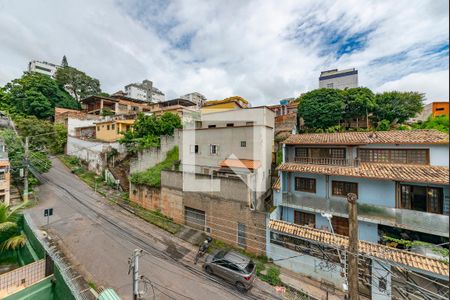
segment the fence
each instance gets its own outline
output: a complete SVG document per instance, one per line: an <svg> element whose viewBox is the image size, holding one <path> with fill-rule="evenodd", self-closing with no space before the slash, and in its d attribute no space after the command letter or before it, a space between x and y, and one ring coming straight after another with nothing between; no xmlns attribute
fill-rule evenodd
<svg viewBox="0 0 450 300"><path fill-rule="evenodd" d="M45 270L46 262L44 258L40 260L35 262L13 270L7 273L0 275L0 297L16 292L16 291L27 287L45 278Z"/></svg>

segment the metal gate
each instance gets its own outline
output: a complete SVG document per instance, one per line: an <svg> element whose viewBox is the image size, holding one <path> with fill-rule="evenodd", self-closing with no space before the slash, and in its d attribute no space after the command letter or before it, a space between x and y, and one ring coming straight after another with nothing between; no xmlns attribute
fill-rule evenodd
<svg viewBox="0 0 450 300"><path fill-rule="evenodd" d="M205 230L205 223L206 225L205 218L205 212L200 210L194 209L189 207L185 207L185 221L186 225L203 231Z"/></svg>

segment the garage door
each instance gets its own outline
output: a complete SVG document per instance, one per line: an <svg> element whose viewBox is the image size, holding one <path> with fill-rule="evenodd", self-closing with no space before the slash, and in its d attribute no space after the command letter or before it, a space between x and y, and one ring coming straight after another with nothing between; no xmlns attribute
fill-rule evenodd
<svg viewBox="0 0 450 300"><path fill-rule="evenodd" d="M185 221L188 226L204 231L205 229L205 212L200 210L194 209L189 207L185 207Z"/></svg>

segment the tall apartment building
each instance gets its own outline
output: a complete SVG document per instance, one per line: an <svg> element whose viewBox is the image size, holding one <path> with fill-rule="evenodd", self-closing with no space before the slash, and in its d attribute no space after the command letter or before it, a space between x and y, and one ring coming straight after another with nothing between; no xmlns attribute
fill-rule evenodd
<svg viewBox="0 0 450 300"><path fill-rule="evenodd" d="M193 92L179 97L182 99L188 100L196 104L198 108L201 108L203 105L207 100L207 98L203 95L197 92Z"/></svg>
<svg viewBox="0 0 450 300"><path fill-rule="evenodd" d="M5 144L3 140L0 140L0 203L4 203L7 205L11 204L10 203L10 163L8 158L8 154L6 150Z"/></svg>
<svg viewBox="0 0 450 300"><path fill-rule="evenodd" d="M330 88L339 89L354 88L358 87L358 70L354 68L342 70L334 69L321 72L319 79L319 88Z"/></svg>
<svg viewBox="0 0 450 300"><path fill-rule="evenodd" d="M28 69L29 72L35 72L43 74L50 76L54 78L56 74L57 69L61 66L43 61L32 60L34 61L29 62Z"/></svg>
<svg viewBox="0 0 450 300"><path fill-rule="evenodd" d="M390 299L402 294L398 288L410 284L411 277L418 284L425 283L420 276L430 277L435 281L448 284L448 262L444 263L442 257L435 258L386 246L385 235L398 239L415 240L436 244L447 243L449 236L449 160L448 135L434 130L413 130L407 131L327 133L292 135L283 142L283 162L278 168L280 179L274 186L274 204L278 208L272 213L268 231L271 236L267 251L271 257L281 265L308 276L328 282L339 288L345 283L345 252L335 252L345 248L348 242L349 227L347 193L357 194L360 252L367 260L361 259L360 267L369 277L361 276L361 291L374 299ZM401 276L403 270L408 270L410 279ZM436 291L437 287L431 283L429 288ZM282 257L293 258L283 260Z"/></svg>
<svg viewBox="0 0 450 300"><path fill-rule="evenodd" d="M132 83L125 86L125 93L127 97L148 102L158 102L165 101L165 94L157 88L153 86L153 82L149 80L145 80L141 83Z"/></svg>

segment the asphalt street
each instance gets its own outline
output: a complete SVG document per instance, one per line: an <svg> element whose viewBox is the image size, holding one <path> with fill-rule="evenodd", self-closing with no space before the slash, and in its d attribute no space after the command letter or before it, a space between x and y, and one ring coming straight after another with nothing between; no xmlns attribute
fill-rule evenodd
<svg viewBox="0 0 450 300"><path fill-rule="evenodd" d="M49 172L43 175L43 184L37 189L40 200L37 205L27 210L34 223L45 229L47 220L43 213L44 208L54 208L54 214L51 218L48 230L51 236L61 241L80 273L98 286L111 287L124 299L132 299L132 279L129 270L128 260L134 249L143 249L143 255L140 260L140 273L153 283L140 286L146 292L143 299L272 299L277 296L271 287L258 280L250 292L243 294L224 282L219 278L205 274L199 265L193 265L193 259L197 250L194 246L148 223L116 205L96 193L74 175L58 159L53 159L53 166Z"/></svg>

